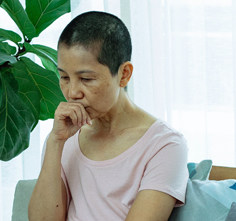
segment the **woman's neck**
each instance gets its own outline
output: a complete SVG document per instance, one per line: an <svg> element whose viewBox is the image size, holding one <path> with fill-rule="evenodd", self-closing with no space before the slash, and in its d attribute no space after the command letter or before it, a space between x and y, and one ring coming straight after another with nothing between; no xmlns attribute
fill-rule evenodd
<svg viewBox="0 0 236 221"><path fill-rule="evenodd" d="M99 118L94 119L92 127L97 131L103 131L107 133L112 133L123 128L127 127L131 119L134 118L137 112L138 108L129 98L126 92L122 92L119 97L118 101L117 102L106 115L103 116Z"/></svg>

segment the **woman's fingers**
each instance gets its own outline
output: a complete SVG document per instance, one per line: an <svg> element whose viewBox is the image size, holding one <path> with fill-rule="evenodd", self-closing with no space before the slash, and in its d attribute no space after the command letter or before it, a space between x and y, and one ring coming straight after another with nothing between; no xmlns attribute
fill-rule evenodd
<svg viewBox="0 0 236 221"><path fill-rule="evenodd" d="M88 123L86 122L91 120L90 119L89 114L88 114L83 106L83 105L76 103L72 103L73 109L76 116L77 121L77 125L81 126L80 127Z"/></svg>
<svg viewBox="0 0 236 221"><path fill-rule="evenodd" d="M58 106L55 113L54 120L53 133L58 139L62 139L65 140L72 136L73 135L85 124L90 124L91 120L91 119L89 115L82 104L79 103L61 102Z"/></svg>
<svg viewBox="0 0 236 221"><path fill-rule="evenodd" d="M90 118L89 114L86 111L82 104L78 103L61 102L57 110L57 115L59 115L59 119L63 120L64 119L69 117L74 126L75 125L76 125L80 127L86 124L90 124L91 119Z"/></svg>

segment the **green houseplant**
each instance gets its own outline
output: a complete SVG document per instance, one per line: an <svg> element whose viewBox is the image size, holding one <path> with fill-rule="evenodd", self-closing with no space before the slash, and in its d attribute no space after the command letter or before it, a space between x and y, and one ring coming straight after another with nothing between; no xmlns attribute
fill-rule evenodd
<svg viewBox="0 0 236 221"><path fill-rule="evenodd" d="M18 155L29 146L30 133L37 124L39 120L45 120L53 117L56 108L60 101L65 100L59 88L59 80L56 68L57 64L57 54L55 50L49 47L42 45L35 45L31 43L32 39L36 37L53 22L62 15L70 11L70 0L25 0L25 9L18 0L0 0L0 7L4 9L18 26L22 34L20 35L10 30L0 29L0 160L7 161ZM42 65L39 65L27 57L27 53L32 53L36 55L41 59Z"/></svg>

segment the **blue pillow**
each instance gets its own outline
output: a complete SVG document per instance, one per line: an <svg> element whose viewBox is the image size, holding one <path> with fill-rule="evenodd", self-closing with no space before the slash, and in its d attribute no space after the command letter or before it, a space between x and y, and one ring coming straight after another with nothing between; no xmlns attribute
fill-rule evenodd
<svg viewBox="0 0 236 221"><path fill-rule="evenodd" d="M212 167L212 160L204 160L198 164L192 163L188 163L189 174L189 178L187 187L186 198L186 202L184 206L178 208L174 208L169 221L222 221L226 220L227 216L229 213L232 204L236 199L236 184L236 180L226 180L218 181L208 180L209 175Z"/></svg>

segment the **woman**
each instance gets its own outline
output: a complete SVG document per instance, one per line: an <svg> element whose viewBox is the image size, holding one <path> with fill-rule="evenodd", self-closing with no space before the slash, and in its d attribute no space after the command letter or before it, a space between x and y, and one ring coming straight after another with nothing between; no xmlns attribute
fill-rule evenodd
<svg viewBox="0 0 236 221"><path fill-rule="evenodd" d="M35 221L39 220L100 221L147 221L168 220L174 205L180 205L184 203L188 175L187 168L187 149L182 135L169 127L165 123L145 112L130 101L125 90L133 71L133 66L131 62L131 41L129 33L122 21L115 16L102 12L90 12L80 15L70 22L61 34L58 45L58 69L60 76L60 87L67 101L60 104L55 113L53 129L48 137L43 165L29 205L29 219Z"/></svg>

